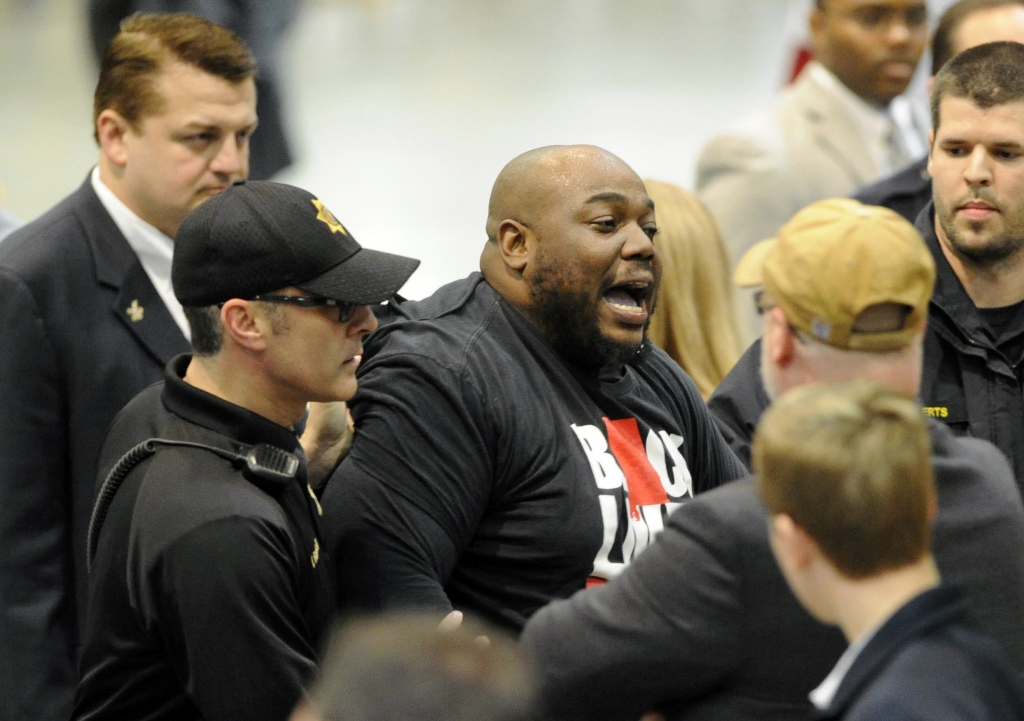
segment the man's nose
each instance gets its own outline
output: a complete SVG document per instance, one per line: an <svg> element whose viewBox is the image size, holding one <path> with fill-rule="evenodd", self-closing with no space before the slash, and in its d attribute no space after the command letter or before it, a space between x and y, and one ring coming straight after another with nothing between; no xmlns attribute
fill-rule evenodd
<svg viewBox="0 0 1024 721"><path fill-rule="evenodd" d="M347 333L350 336L365 335L375 330L378 326L378 320L370 307L365 305L360 305L354 310L353 315L348 324Z"/></svg>
<svg viewBox="0 0 1024 721"><path fill-rule="evenodd" d="M630 225L628 237L622 248L622 255L624 258L637 259L649 259L653 257L655 253L655 249L654 242L645 230L638 224L635 223Z"/></svg>
<svg viewBox="0 0 1024 721"><path fill-rule="evenodd" d="M249 144L247 136L240 139L236 136L232 135L226 138L211 162L209 169L215 173L229 177L243 177L247 175Z"/></svg>
<svg viewBox="0 0 1024 721"><path fill-rule="evenodd" d="M972 151L968 159L968 163L965 169L964 174L965 181L972 187L982 187L990 185L992 181L991 162L986 148L978 144Z"/></svg>

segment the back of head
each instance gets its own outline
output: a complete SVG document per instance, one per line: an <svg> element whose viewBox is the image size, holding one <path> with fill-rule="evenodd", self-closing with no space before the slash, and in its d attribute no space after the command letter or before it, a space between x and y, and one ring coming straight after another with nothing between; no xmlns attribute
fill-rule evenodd
<svg viewBox="0 0 1024 721"><path fill-rule="evenodd" d="M934 77L952 57L966 48L958 43L957 34L961 27L970 16L990 10L1012 7L1024 8L1024 0L960 0L946 9L936 25L931 44L932 60L931 72Z"/></svg>
<svg viewBox="0 0 1024 721"><path fill-rule="evenodd" d="M832 564L844 575L857 580L914 563L930 550L930 519L935 500L928 428L919 407L912 401L868 381L854 381L846 384L805 386L789 392L772 405L763 418L754 439L752 460L761 493L771 514L787 514L815 540Z"/></svg>
<svg viewBox="0 0 1024 721"><path fill-rule="evenodd" d="M709 396L735 363L741 352L730 281L729 259L719 230L709 211L695 195L674 184L653 180L644 180L647 191L654 203L658 227L656 243L663 270L656 311L652 316L648 332L649 339L668 353L693 379L704 396Z"/></svg>
<svg viewBox="0 0 1024 721"><path fill-rule="evenodd" d="M1024 44L1004 41L984 44L965 50L946 63L935 77L930 100L933 128L937 132L941 121L941 101L947 97L967 99L979 108L985 109L1014 102L1024 101Z"/></svg>
<svg viewBox="0 0 1024 721"><path fill-rule="evenodd" d="M829 199L815 202L800 211L779 230L778 236L755 245L739 260L734 277L739 286L762 286L771 303L782 308L790 325L818 342L843 350L886 351L902 349L912 343L924 326L935 277L935 263L920 235L910 223L888 208L865 205L850 199Z"/></svg>
<svg viewBox="0 0 1024 721"><path fill-rule="evenodd" d="M513 643L490 629L485 632L491 643L485 645L477 640L483 629L470 621L452 633L438 631L436 618L424 615L393 615L348 623L334 635L317 680L310 692L310 703L324 721L516 721L533 718L534 698L532 677Z"/></svg>
<svg viewBox="0 0 1024 721"><path fill-rule="evenodd" d="M197 16L180 13L161 14L135 14L121 22L120 31L108 45L101 60L100 72L94 96L94 127L101 112L111 108L122 116L134 131L143 118L161 112L163 101L153 84L154 77L169 63L180 62L232 83L239 83L257 74L257 63L243 41L229 30Z"/></svg>

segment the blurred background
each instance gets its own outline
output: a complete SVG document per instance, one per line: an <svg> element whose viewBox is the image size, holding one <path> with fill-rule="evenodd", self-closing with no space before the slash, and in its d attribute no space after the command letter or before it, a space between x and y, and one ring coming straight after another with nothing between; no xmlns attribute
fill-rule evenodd
<svg viewBox="0 0 1024 721"><path fill-rule="evenodd" d="M642 175L692 186L696 155L710 135L764 106L787 80L802 42L811 0L304 0L279 58L286 121L294 146L296 164L274 177L317 193L363 245L422 258L423 263L404 291L415 299L475 269L483 242L487 200L494 177L508 160L529 148L558 143L593 143L616 153ZM31 220L78 187L98 157L91 129L91 103L96 71L87 36L84 3L79 0L0 0L0 205L23 221ZM925 57L912 91L924 103ZM952 0L930 0L933 20Z"/></svg>

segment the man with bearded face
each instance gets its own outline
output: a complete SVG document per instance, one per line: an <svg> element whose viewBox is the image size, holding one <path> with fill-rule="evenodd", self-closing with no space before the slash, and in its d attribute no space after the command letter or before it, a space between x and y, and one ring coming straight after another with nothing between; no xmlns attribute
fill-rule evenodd
<svg viewBox="0 0 1024 721"><path fill-rule="evenodd" d="M666 354L644 341L661 271L655 248L655 210L639 177L617 157L591 145L541 148L517 157L500 172L492 191L480 272L446 286L423 301L402 303L381 319L381 328L368 339L351 408L358 429L354 446L329 483L323 498L329 545L337 566L341 602L369 610L401 606L470 610L516 631L544 603L613 577L652 541L670 511L697 493L744 475L743 467L724 444L691 380Z"/></svg>

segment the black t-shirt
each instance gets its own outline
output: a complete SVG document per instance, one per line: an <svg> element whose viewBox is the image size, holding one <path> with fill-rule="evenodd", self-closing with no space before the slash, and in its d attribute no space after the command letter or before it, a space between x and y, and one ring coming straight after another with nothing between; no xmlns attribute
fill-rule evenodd
<svg viewBox="0 0 1024 721"><path fill-rule="evenodd" d="M1012 305L994 308L977 308L979 314L989 330L991 338L998 349L1010 360L1011 364L1016 365L1024 353L1024 300Z"/></svg>
<svg viewBox="0 0 1024 721"><path fill-rule="evenodd" d="M304 461L295 479L275 487L257 479L209 450L164 447L131 471L111 503L92 567L80 681L74 712L75 719L264 719L274 721L287 718L316 669L319 646L334 610L331 566L322 549L318 506L306 484ZM121 412L105 444L108 459L138 442L136 427L159 428L161 438L193 441L234 451L242 444L268 443L304 458L294 433L256 414L194 388L181 380L190 358L181 355L169 364L162 396L146 391Z"/></svg>
<svg viewBox="0 0 1024 721"><path fill-rule="evenodd" d="M337 561L340 601L366 609L411 605L476 612L515 629L546 602L615 575L651 542L671 510L697 493L745 475L745 470L723 442L690 378L658 348L631 365L594 372L568 366L526 319L476 274L443 288L425 301L406 304L367 341L356 396L350 404L358 428L353 449L330 481L323 496L328 539Z"/></svg>

